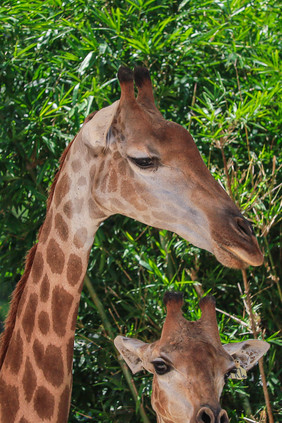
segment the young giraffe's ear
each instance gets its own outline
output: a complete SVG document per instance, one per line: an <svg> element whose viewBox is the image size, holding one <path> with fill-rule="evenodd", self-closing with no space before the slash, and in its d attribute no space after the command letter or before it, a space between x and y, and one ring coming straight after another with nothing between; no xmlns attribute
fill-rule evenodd
<svg viewBox="0 0 282 423"><path fill-rule="evenodd" d="M115 346L131 370L133 374L134 374L144 369L142 358L143 358L144 349L150 345L136 339L121 336L117 336L114 340Z"/></svg>
<svg viewBox="0 0 282 423"><path fill-rule="evenodd" d="M213 296L207 295L209 296L202 297L199 303L199 306L201 310L201 317L200 319L203 325L206 329L206 330L212 338L213 342L217 342L219 346L221 343L218 328L216 314L216 302Z"/></svg>
<svg viewBox="0 0 282 423"><path fill-rule="evenodd" d="M259 340L249 340L244 342L233 343L222 345L226 352L232 356L234 360L239 360L241 366L247 371L253 367L258 361L268 350L270 346L267 342Z"/></svg>

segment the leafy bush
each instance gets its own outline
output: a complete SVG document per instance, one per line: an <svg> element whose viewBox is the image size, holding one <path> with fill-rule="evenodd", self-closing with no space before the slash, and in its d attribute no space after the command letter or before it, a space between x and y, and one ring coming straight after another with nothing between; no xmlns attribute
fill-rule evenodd
<svg viewBox="0 0 282 423"><path fill-rule="evenodd" d="M55 173L60 154L78 130L86 115L120 98L116 73L121 63L131 67L142 63L149 68L155 89L156 102L164 116L187 127L193 135L206 163L216 178L220 180L245 215L253 222L265 259L263 267L248 270L253 306L260 336L272 344L264 363L275 422L279 411L279 377L281 373L278 357L279 308L281 303L279 239L279 134L280 112L279 95L281 91L278 53L280 49L278 4L272 0L175 1L163 0L94 0L30 0L3 0L0 7L1 27L0 155L1 201L0 269L1 273L0 316L3 321L8 308L8 297L23 271L24 256L35 241L37 232L44 219L46 194ZM140 422L140 401L136 404L122 373L111 338L120 333L150 341L157 339L165 316L161 295L169 288L185 291L185 312L188 318L199 318L198 297L204 292L211 292L217 299L219 326L223 342L252 338L250 321L246 310L242 274L238 271L224 268L208 253L195 248L173 234L146 227L125 217L115 216L104 223L98 231L91 254L88 273L90 281L82 294L75 345L74 364L74 381L70 422ZM245 383L231 382L225 388L221 402L233 421L265 421L265 404L259 371L256 367ZM134 377L137 393L150 421L155 419L150 406L150 376L143 374ZM101 318L103 309L107 317Z"/></svg>

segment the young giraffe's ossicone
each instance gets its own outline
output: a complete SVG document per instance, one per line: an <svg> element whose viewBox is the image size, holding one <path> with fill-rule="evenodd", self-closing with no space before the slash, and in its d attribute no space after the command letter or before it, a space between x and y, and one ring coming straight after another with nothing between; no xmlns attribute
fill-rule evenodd
<svg viewBox="0 0 282 423"><path fill-rule="evenodd" d="M263 258L250 225L243 217L223 189L212 177L202 160L192 138L186 130L177 124L165 120L155 106L149 72L143 68L137 68L134 73L122 67L118 73L121 89L121 99L88 117L78 134L63 154L60 169L55 179L48 199L46 219L39 233L38 242L29 253L24 274L16 288L1 341L0 356L0 423L39 422L63 423L67 421L72 383L71 375L75 326L82 285L94 236L101 222L111 215L118 213L134 218L146 224L174 231L196 245L212 252L226 266L242 268L249 264L260 265ZM138 98L134 93L134 77L138 90Z"/></svg>
<svg viewBox="0 0 282 423"><path fill-rule="evenodd" d="M183 298L181 293L175 292L165 293L164 301L167 308L167 313L160 339L154 343L150 344L135 339L119 336L115 338L115 346L134 373L144 369L153 373L152 394L152 405L157 415L157 423L229 423L227 412L221 408L219 401L226 377L236 369L235 359L246 371L254 366L261 356L269 349L269 343L258 340L252 340L222 345L220 339L216 317L215 300L210 296L202 298L199 303L202 314L198 321L187 321L182 314Z"/></svg>

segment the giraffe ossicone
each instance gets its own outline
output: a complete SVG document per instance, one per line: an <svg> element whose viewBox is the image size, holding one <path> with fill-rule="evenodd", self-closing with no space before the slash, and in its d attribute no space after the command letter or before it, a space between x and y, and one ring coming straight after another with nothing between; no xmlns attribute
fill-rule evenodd
<svg viewBox="0 0 282 423"><path fill-rule="evenodd" d="M72 364L75 327L79 302L90 251L96 232L101 222L111 215L119 213L156 227L173 231L196 245L213 253L223 265L238 268L261 264L263 259L251 226L207 169L190 134L180 125L165 120L155 105L149 72L144 68L136 68L134 72L122 67L118 73L121 90L120 100L87 117L80 131L64 152L61 160L60 169L56 176L48 198L46 218L39 232L38 241L28 255L24 273L15 290L0 346L0 423L36 422L63 423L67 421L72 384ZM135 99L134 80L138 89L138 95Z"/></svg>
<svg viewBox="0 0 282 423"><path fill-rule="evenodd" d="M259 340L250 340L222 345L220 339L216 317L215 300L209 296L202 298L199 303L202 314L198 321L189 321L184 318L181 312L183 302L181 293L175 292L166 293L164 298L167 309L167 313L160 339L150 344L134 339L121 336L116 337L114 342L116 347L134 374L142 370L146 370L153 374L152 393L152 406L156 413L158 423L229 423L227 412L221 408L219 400L225 381L232 373L237 374L238 362L241 369L248 371L255 365L261 356L267 352L270 346L267 342Z"/></svg>

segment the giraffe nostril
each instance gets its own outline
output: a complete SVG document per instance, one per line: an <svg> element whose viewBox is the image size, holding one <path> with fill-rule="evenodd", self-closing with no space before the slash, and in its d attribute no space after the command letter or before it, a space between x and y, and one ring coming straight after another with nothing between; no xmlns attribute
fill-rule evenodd
<svg viewBox="0 0 282 423"><path fill-rule="evenodd" d="M219 415L218 422L221 423L229 423L229 419L227 414L225 410L221 410Z"/></svg>
<svg viewBox="0 0 282 423"><path fill-rule="evenodd" d="M214 423L215 421L215 419L213 411L208 407L202 407L199 411L197 415L197 420L195 420L199 423Z"/></svg>
<svg viewBox="0 0 282 423"><path fill-rule="evenodd" d="M200 422L207 423L211 423L211 419L209 415L205 412L204 411L200 417L201 418Z"/></svg>
<svg viewBox="0 0 282 423"><path fill-rule="evenodd" d="M237 225L237 229L244 235L247 235L249 238L249 236L254 234L253 231L251 224L245 219L240 217L237 217L236 220Z"/></svg>

